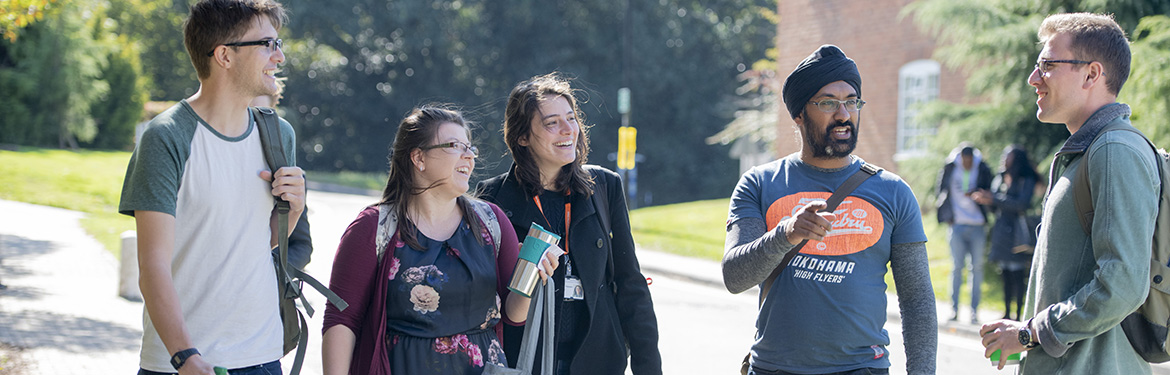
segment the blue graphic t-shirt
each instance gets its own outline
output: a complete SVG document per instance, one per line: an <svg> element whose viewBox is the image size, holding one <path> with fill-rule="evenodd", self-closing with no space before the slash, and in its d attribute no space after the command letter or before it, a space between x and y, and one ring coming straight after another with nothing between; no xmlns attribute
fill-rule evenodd
<svg viewBox="0 0 1170 375"><path fill-rule="evenodd" d="M885 348L889 343L888 333L883 329L886 318L886 285L884 278L890 258L891 244L926 242L917 202L909 186L893 173L883 171L859 186L834 210L837 217L824 241L809 241L777 279L760 310L756 341L752 348L755 367L799 373L845 371L864 367L889 368L890 362ZM855 157L850 165L840 170L825 171L801 162L797 153L782 159L753 168L742 176L731 198L728 223L748 217L764 219L769 230L811 201L828 199L833 191L861 167L862 160Z"/></svg>

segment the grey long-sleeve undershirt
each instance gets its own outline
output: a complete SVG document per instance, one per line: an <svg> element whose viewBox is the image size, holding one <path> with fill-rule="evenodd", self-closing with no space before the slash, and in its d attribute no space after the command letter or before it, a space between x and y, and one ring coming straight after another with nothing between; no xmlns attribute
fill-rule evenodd
<svg viewBox="0 0 1170 375"><path fill-rule="evenodd" d="M901 313L904 344L907 357L907 369L909 374L936 374L937 337L937 320L933 290L930 282L928 259L924 242L892 244L890 261ZM739 293L762 283L794 245L789 243L780 230L767 231L764 220L757 218L744 218L731 223L728 227L722 268L725 285L731 293Z"/></svg>

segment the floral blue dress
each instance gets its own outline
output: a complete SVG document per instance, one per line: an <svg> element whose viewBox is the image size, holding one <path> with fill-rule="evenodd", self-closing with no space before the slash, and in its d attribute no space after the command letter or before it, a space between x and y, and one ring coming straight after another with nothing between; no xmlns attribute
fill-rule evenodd
<svg viewBox="0 0 1170 375"><path fill-rule="evenodd" d="M500 298L497 293L496 257L495 249L486 233L477 234L463 221L453 236L445 241L437 241L419 234L417 239L423 250L408 247L396 234L391 243L394 249L386 300L387 330L385 341L393 374L482 374L485 365L507 365L495 328L501 319ZM476 241L477 236L484 238L483 245Z"/></svg>

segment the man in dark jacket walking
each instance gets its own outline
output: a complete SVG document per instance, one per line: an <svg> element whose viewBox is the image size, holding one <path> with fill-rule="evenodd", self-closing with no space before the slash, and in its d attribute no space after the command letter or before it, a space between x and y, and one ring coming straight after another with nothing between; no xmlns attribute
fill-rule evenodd
<svg viewBox="0 0 1170 375"><path fill-rule="evenodd" d="M951 321L957 321L959 317L960 293L962 289L963 279L962 271L969 265L969 282L971 290L971 324L978 323L976 312L980 301L982 274L986 236L987 213L986 207L978 204L971 198L971 193L980 190L989 190L993 176L989 167L983 162L981 152L968 142L963 142L952 151L939 177L936 190L938 203L937 216L939 223L945 223L950 225L948 236L953 262L951 291L952 303ZM970 256L970 264L966 259Z"/></svg>

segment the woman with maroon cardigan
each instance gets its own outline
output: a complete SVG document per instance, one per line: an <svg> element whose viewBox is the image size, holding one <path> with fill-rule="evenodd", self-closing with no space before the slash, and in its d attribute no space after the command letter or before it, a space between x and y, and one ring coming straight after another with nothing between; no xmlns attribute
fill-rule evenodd
<svg viewBox="0 0 1170 375"><path fill-rule="evenodd" d="M524 324L530 299L508 292L507 285L518 255L519 243L512 226L497 206L465 196L477 151L468 141L468 129L460 113L439 107L417 108L400 123L392 151L389 178L380 203L363 210L342 236L334 263L329 287L350 304L344 312L329 303L326 307L322 353L325 374L480 374L486 366L507 364L502 349L500 319L512 325ZM549 254L543 262L547 270L556 269L556 259Z"/></svg>

